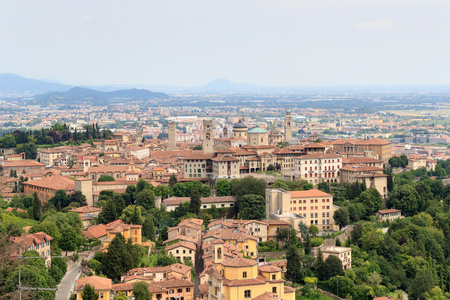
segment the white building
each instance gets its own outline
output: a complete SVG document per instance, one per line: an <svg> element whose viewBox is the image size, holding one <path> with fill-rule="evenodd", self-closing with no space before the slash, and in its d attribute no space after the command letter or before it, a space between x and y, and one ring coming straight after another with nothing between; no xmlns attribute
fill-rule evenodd
<svg viewBox="0 0 450 300"><path fill-rule="evenodd" d="M309 183L316 184L324 181L329 182L339 182L340 169L342 168L342 156L335 154L328 154L314 153L298 157L295 158L295 177L308 181Z"/></svg>

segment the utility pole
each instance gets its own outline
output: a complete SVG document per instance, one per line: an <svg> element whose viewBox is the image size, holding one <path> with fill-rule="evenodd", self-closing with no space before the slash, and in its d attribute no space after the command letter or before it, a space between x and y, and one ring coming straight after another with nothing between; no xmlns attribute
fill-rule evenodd
<svg viewBox="0 0 450 300"><path fill-rule="evenodd" d="M19 300L22 300L22 290L51 290L56 291L59 289L55 288L48 288L30 287L22 287L21 284L21 259L35 259L39 258L44 259L44 258L40 256L38 257L24 257L20 255L18 256L19 266L19 276L18 280L19 282L18 286L19 292ZM51 258L61 258L65 256L63 256L54 256Z"/></svg>

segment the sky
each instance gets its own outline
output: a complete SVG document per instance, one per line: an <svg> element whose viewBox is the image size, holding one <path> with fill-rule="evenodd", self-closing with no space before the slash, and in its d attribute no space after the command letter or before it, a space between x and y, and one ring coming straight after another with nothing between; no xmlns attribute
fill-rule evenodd
<svg viewBox="0 0 450 300"><path fill-rule="evenodd" d="M178 86L202 86L216 78L224 78L237 82L246 82L269 86L409 85L427 85L450 84L450 0L183 0L57 0L0 0L0 73L14 73L28 78L49 79L65 83L97 85L104 84L160 84Z"/></svg>

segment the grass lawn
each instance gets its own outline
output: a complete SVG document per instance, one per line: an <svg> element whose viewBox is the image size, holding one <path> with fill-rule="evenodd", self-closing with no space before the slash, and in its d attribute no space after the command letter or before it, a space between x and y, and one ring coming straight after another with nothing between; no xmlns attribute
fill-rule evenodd
<svg viewBox="0 0 450 300"><path fill-rule="evenodd" d="M299 296L297 295L295 299L298 300L331 300L334 298L331 298L322 294L321 294L317 297L312 298L304 296Z"/></svg>

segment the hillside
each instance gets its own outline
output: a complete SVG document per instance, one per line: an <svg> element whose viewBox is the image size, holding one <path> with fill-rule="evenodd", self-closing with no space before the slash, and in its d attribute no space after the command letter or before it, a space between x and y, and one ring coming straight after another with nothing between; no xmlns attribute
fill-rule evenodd
<svg viewBox="0 0 450 300"><path fill-rule="evenodd" d="M15 74L7 73L2 73L0 76L0 94L11 95L33 95L41 93L45 93L51 91L65 91L69 90L73 86L63 84L34 79L29 79Z"/></svg>

